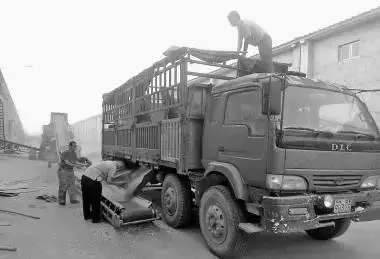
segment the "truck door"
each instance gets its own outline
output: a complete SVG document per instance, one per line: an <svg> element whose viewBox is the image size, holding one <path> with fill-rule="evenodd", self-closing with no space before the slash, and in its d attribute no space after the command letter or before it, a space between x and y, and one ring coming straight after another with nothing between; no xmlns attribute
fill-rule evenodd
<svg viewBox="0 0 380 259"><path fill-rule="evenodd" d="M222 120L219 125L218 134L214 135L217 152L217 161L229 163L237 167L247 184L258 186L262 184L265 180L266 158L267 142L266 137L268 124L267 117L261 113L261 103L262 99L261 92L259 87L251 87L246 89L230 92L226 96L221 118Z"/></svg>

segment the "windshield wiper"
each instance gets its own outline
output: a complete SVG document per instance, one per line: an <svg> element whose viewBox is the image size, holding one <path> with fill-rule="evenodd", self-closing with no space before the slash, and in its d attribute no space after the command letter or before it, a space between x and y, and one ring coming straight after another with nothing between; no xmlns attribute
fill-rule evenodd
<svg viewBox="0 0 380 259"><path fill-rule="evenodd" d="M317 131L311 128L303 127L286 127L283 129L287 130L285 129L296 130L302 130L315 132Z"/></svg>
<svg viewBox="0 0 380 259"><path fill-rule="evenodd" d="M288 129L293 130L299 130L312 132L315 136L325 135L327 137L332 137L334 134L332 132L328 131L324 131L316 130L311 128L303 127L287 127L283 129L286 130Z"/></svg>
<svg viewBox="0 0 380 259"><path fill-rule="evenodd" d="M373 135L361 132L356 131L342 130L341 131L337 131L338 134L350 134L357 135L357 137L364 136L362 137L367 137L373 139L377 138Z"/></svg>

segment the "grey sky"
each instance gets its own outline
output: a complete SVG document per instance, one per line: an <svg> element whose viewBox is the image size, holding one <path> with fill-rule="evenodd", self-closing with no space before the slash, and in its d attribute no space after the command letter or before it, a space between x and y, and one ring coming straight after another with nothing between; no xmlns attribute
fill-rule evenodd
<svg viewBox="0 0 380 259"><path fill-rule="evenodd" d="M262 1L212 0L172 1L168 0L152 1L98 1L72 0L60 1L24 0L0 0L1 16L0 65L17 107L25 129L29 133L40 132L42 124L48 123L50 112L67 112L71 123L101 112L101 97L103 93L111 90L162 57L162 53L171 45L178 45L209 49L235 50L236 46L237 34L227 21L226 14L233 9L238 10L243 18L251 19L258 23L272 35L274 46L279 44L379 6L380 1L371 0L359 1L342 1L270 0ZM34 68L25 68L24 65L32 65Z"/></svg>

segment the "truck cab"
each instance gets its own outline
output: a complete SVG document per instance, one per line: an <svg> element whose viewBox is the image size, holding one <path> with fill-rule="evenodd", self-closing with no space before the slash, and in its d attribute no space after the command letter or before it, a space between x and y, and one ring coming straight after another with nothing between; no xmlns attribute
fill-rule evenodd
<svg viewBox="0 0 380 259"><path fill-rule="evenodd" d="M223 254L227 251L216 244L217 236L227 227L221 223L220 228L201 223L226 216L239 228L249 233L265 230L277 233L285 233L303 230L312 238L326 240L342 235L348 228L352 220L357 221L376 200L378 196L380 169L380 140L377 126L366 106L356 95L343 87L295 75L277 74L255 74L228 81L212 88L207 106L203 134L202 162L206 170L205 175L211 179L225 179L209 181L201 192L200 210L201 226L202 232L208 244L216 254ZM222 216L221 211L237 210L236 215L226 213ZM228 191L237 200L231 201Z"/></svg>
<svg viewBox="0 0 380 259"><path fill-rule="evenodd" d="M206 166L211 161L234 165L248 185L269 189L273 191L318 192L361 190L361 183L369 176L378 176L380 167L380 152L379 131L365 105L352 93L328 84L296 76L276 77L266 77L254 75L236 80L232 80L213 89L211 95L205 122L203 144L203 160ZM285 190L292 187L287 185L284 190L274 190L270 179L281 180L276 175L292 175L293 190ZM265 92L269 89L274 92L269 97Z"/></svg>

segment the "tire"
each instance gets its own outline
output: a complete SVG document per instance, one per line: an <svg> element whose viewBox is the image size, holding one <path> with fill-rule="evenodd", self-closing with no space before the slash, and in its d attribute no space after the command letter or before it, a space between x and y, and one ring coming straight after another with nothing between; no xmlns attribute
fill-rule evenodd
<svg viewBox="0 0 380 259"><path fill-rule="evenodd" d="M202 235L211 252L220 258L229 258L245 252L246 250L246 241L245 234L240 230L238 226L240 222L244 222L244 212L237 202L228 188L224 186L219 185L217 186L213 186L206 190L201 199L199 213L199 222ZM209 222L216 218L221 218L223 223L224 227L219 229L224 229L224 236L218 241L218 237L215 237L209 228Z"/></svg>
<svg viewBox="0 0 380 259"><path fill-rule="evenodd" d="M185 183L180 177L174 174L170 174L165 177L161 193L161 202L163 218L168 225L172 227L177 228L185 226L192 222L192 196L191 192L190 185Z"/></svg>
<svg viewBox="0 0 380 259"><path fill-rule="evenodd" d="M329 240L341 236L347 231L351 224L351 220L349 219L337 219L339 220L335 220L335 226L332 226L315 229L310 230L306 230L306 233L312 238L318 240Z"/></svg>

